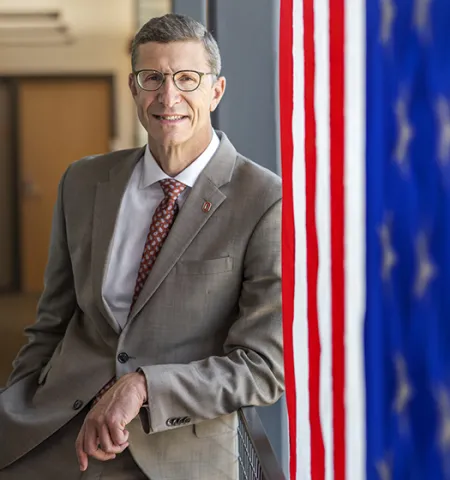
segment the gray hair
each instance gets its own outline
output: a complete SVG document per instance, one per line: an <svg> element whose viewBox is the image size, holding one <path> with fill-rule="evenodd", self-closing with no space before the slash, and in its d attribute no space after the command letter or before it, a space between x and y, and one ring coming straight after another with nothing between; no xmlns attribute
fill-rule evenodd
<svg viewBox="0 0 450 480"><path fill-rule="evenodd" d="M202 42L208 56L208 62L212 73L219 77L221 69L221 58L218 44L210 32L200 23L188 16L170 13L163 16L150 19L140 30L134 38L131 48L131 59L133 71L135 70L137 62L139 45L145 44L151 42L165 43L194 40Z"/></svg>

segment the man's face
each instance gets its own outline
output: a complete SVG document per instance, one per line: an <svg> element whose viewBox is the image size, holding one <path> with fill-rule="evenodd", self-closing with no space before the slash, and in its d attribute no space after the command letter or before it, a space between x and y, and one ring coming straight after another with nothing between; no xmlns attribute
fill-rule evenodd
<svg viewBox="0 0 450 480"><path fill-rule="evenodd" d="M163 84L157 91L146 91L139 87L135 76L131 74L129 80L129 85L136 104L140 121L152 140L164 147L172 147L192 141L206 142L210 137L211 125L210 113L216 108L222 97L225 89L225 80L222 76L216 81L214 75L204 75L201 80L200 85L196 90L189 92L180 91L175 85L171 75L166 76ZM150 42L139 46L136 71L147 69L172 74L181 70L193 70L206 73L210 72L206 51L200 42L192 41L165 43ZM174 116L181 117L176 119L170 118Z"/></svg>

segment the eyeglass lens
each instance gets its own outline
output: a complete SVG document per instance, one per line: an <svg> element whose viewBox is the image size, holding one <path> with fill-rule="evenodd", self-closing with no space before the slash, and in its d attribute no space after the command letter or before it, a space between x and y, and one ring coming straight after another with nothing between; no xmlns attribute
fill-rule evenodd
<svg viewBox="0 0 450 480"><path fill-rule="evenodd" d="M190 91L196 89L200 83L201 77L199 73L192 71L179 71L174 77L175 86L183 91ZM165 75L160 72L148 70L139 72L138 79L139 84L144 90L148 90L150 91L159 89L164 81Z"/></svg>

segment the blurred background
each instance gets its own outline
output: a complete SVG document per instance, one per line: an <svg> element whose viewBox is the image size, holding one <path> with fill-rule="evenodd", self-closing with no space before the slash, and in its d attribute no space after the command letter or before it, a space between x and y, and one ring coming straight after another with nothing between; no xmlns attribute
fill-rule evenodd
<svg viewBox="0 0 450 480"><path fill-rule="evenodd" d="M146 144L146 134L138 123L126 80L131 68L129 50L133 35L149 18L171 12L187 14L207 25L217 39L222 54L223 72L228 81L226 95L213 119L214 127L225 131L240 152L273 171L280 173L278 118L278 44L279 0L172 0L0 0L0 386L5 384L15 355L26 340L22 333L25 326L35 321L36 304L43 287L43 277L47 256L52 214L59 179L69 164L84 156ZM277 455L286 473L288 461L288 439L285 402L283 398L277 405L259 411Z"/></svg>

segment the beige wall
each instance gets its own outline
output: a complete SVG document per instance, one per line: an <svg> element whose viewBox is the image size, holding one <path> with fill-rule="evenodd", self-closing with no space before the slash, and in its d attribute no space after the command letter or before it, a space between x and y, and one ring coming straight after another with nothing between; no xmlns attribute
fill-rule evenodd
<svg viewBox="0 0 450 480"><path fill-rule="evenodd" d="M145 24L150 18L162 16L172 11L172 0L138 0L138 23L139 28ZM143 145L147 143L147 133L144 128L140 124L138 119L136 119L137 138L137 142L139 145Z"/></svg>
<svg viewBox="0 0 450 480"><path fill-rule="evenodd" d="M115 149L134 146L136 133L134 118L135 114L132 100L127 85L127 79L130 68L128 49L129 43L136 30L135 5L133 0L32 0L27 0L29 5L46 7L57 5L61 9L64 21L69 25L75 42L70 45L25 47L0 45L0 74L59 74L64 73L111 74L115 75L117 126L117 137L111 147ZM0 9L16 8L21 2L14 0L1 0Z"/></svg>

